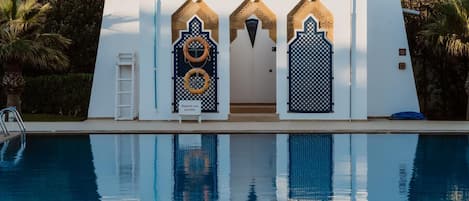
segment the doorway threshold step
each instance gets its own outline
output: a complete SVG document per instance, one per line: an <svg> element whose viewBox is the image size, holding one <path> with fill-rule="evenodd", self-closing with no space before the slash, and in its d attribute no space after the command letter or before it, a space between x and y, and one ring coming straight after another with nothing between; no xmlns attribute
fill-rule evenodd
<svg viewBox="0 0 469 201"><path fill-rule="evenodd" d="M233 113L276 113L276 105L274 104L232 104L230 109L232 114Z"/></svg>
<svg viewBox="0 0 469 201"><path fill-rule="evenodd" d="M229 121L234 122L276 122L280 121L279 118L278 114L272 113L237 113L233 114L230 114L229 117Z"/></svg>

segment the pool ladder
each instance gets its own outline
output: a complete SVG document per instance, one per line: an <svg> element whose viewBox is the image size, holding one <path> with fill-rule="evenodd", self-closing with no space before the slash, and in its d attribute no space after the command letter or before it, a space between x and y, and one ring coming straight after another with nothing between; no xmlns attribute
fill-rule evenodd
<svg viewBox="0 0 469 201"><path fill-rule="evenodd" d="M15 119L19 128L20 133L22 138L24 137L26 133L26 129L22 118L20 114L16 109L16 107L8 107L1 110L0 111L0 126L5 137L9 136L10 134L10 133L7 126L6 127L5 119L5 115L8 114L13 114L13 116Z"/></svg>
<svg viewBox="0 0 469 201"><path fill-rule="evenodd" d="M4 168L13 167L17 165L22 160L24 151L25 151L26 147L26 140L24 135L22 135L20 142L19 148L14 156L12 161L10 161L6 160L6 153L9 148L10 142L10 140L4 141L2 147L0 150L0 168Z"/></svg>
<svg viewBox="0 0 469 201"><path fill-rule="evenodd" d="M5 137L9 136L10 134L6 125L5 120L5 115L7 114L11 114L16 121L19 128L21 134L20 139L20 146L13 159L15 160L11 161L7 161L5 160L5 156L9 146L10 142L10 140L8 140L4 141L2 147L1 145L0 154L0 168L4 168L13 167L17 165L21 160L26 147L26 131L24 123L22 118L20 114L16 109L15 107L8 107L1 110L0 111L0 126ZM10 118L10 116L7 117Z"/></svg>

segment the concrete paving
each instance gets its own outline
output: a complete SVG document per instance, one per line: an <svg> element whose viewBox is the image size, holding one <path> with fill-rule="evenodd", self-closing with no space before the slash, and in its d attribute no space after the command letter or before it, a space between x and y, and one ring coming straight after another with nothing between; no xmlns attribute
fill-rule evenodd
<svg viewBox="0 0 469 201"><path fill-rule="evenodd" d="M379 119L364 121L286 121L264 122L238 122L216 121L204 121L201 125L194 121L184 121L181 125L176 121L116 121L109 119L102 119L100 120L89 120L82 122L25 122L28 135L34 135L43 134L52 135L56 134L65 135L88 134L157 134L202 133L240 134L271 133L329 133L358 134L362 133L375 134L391 134L395 133L412 134L422 133L439 134L454 134L469 133L469 122L463 121L395 121ZM13 138L18 136L18 129L16 123L6 123L12 133L9 137L0 136L0 142Z"/></svg>
<svg viewBox="0 0 469 201"><path fill-rule="evenodd" d="M267 122L236 122L214 121L205 121L199 124L195 121L184 121L181 125L176 121L116 121L109 119L101 120L89 120L82 122L25 122L28 135L29 134L106 134L123 133L160 134L183 133L226 133L235 134L258 133L375 133L379 134L384 133L469 133L469 122L461 121L401 121L379 120L357 121L289 121ZM8 126L12 131L17 131L16 125L10 123Z"/></svg>

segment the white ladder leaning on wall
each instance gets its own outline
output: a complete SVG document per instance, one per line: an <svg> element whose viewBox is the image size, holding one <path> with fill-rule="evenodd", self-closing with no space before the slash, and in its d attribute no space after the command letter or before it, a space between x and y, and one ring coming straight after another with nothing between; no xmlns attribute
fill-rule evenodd
<svg viewBox="0 0 469 201"><path fill-rule="evenodd" d="M118 61L116 67L116 85L115 108L115 114L114 116L115 120L132 120L136 118L135 105L135 71L135 53L119 53L118 57Z"/></svg>

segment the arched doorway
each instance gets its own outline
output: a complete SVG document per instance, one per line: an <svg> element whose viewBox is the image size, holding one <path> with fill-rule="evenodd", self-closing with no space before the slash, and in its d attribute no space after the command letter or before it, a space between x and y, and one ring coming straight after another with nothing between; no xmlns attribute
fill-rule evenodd
<svg viewBox="0 0 469 201"><path fill-rule="evenodd" d="M230 19L231 42L230 51L230 91L231 113L275 113L276 93L276 15L266 6L262 0L246 0L231 14Z"/></svg>

